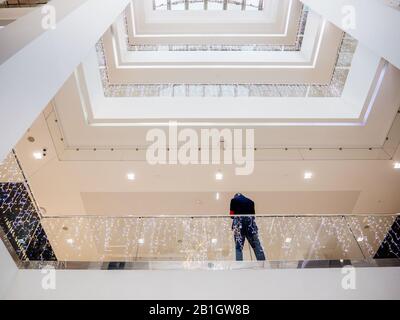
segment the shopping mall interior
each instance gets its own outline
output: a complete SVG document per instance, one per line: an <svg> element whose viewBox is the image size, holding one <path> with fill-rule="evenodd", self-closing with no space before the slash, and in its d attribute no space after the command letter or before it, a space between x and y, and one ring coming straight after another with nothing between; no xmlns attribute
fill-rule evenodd
<svg viewBox="0 0 400 320"><path fill-rule="evenodd" d="M0 0L0 299L143 299L186 298L315 299L400 298L400 91L400 0ZM259 239L267 256L260 262L248 240L243 244L243 261L238 261L233 222L231 199L239 192L254 201ZM356 273L357 285L343 285L349 271ZM55 271L55 287L42 282Z"/></svg>

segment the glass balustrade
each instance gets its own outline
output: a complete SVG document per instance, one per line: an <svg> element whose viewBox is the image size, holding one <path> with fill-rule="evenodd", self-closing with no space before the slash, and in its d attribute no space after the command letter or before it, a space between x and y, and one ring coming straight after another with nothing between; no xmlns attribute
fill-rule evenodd
<svg viewBox="0 0 400 320"><path fill-rule="evenodd" d="M42 218L42 225L49 239L59 261L120 261L124 262L145 261L235 261L235 246L232 228L232 218L226 217L205 215L193 217L178 216L138 217L56 217ZM333 260L368 260L373 259L393 225L399 222L396 215L378 215L376 216L257 216L256 219L259 230L259 236L268 260L274 261ZM255 261L255 256L247 240L244 247L244 260Z"/></svg>

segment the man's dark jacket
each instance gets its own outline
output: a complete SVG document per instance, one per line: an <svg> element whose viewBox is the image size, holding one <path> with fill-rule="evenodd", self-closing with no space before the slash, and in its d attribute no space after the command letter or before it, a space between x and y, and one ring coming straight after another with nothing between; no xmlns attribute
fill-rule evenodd
<svg viewBox="0 0 400 320"><path fill-rule="evenodd" d="M250 199L241 194L236 196L231 200L230 207L230 214L233 218L232 229L241 230L248 234L254 234L258 232L257 226L255 222L255 207L254 202ZM237 215L241 216L246 215L251 215L251 217L233 217Z"/></svg>

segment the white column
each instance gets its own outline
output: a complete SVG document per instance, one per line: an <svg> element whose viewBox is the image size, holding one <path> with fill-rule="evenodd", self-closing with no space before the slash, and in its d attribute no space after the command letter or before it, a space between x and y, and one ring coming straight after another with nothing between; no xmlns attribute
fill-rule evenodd
<svg viewBox="0 0 400 320"><path fill-rule="evenodd" d="M48 3L55 8L56 18L56 29L43 29L42 22L45 16L40 7L10 24L0 31L0 158L2 160L32 123L41 111L49 102L78 65L87 55L101 36L117 18L130 2L130 0L55 0Z"/></svg>
<svg viewBox="0 0 400 320"><path fill-rule="evenodd" d="M377 0L300 0L305 4L322 16L357 39L372 51L387 60L398 68L400 68L400 11L386 5L382 2ZM351 21L352 17L356 20ZM352 23L352 22L354 22L354 29Z"/></svg>

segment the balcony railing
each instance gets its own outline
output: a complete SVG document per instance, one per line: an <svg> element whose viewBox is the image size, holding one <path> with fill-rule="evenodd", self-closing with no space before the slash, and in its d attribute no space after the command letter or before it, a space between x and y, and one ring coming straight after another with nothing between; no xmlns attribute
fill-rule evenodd
<svg viewBox="0 0 400 320"><path fill-rule="evenodd" d="M203 216L113 217L90 217L86 216L68 217L50 217L42 219L42 223L58 259L62 261L119 261L123 262L148 261L235 261L235 247L231 217ZM383 243L391 241L386 237L394 224L400 223L396 215L356 216L291 216L256 216L260 239L268 261L351 260L370 260L374 259ZM248 261L257 260L247 240L244 249L244 259ZM395 250L399 250L396 243L391 243Z"/></svg>

